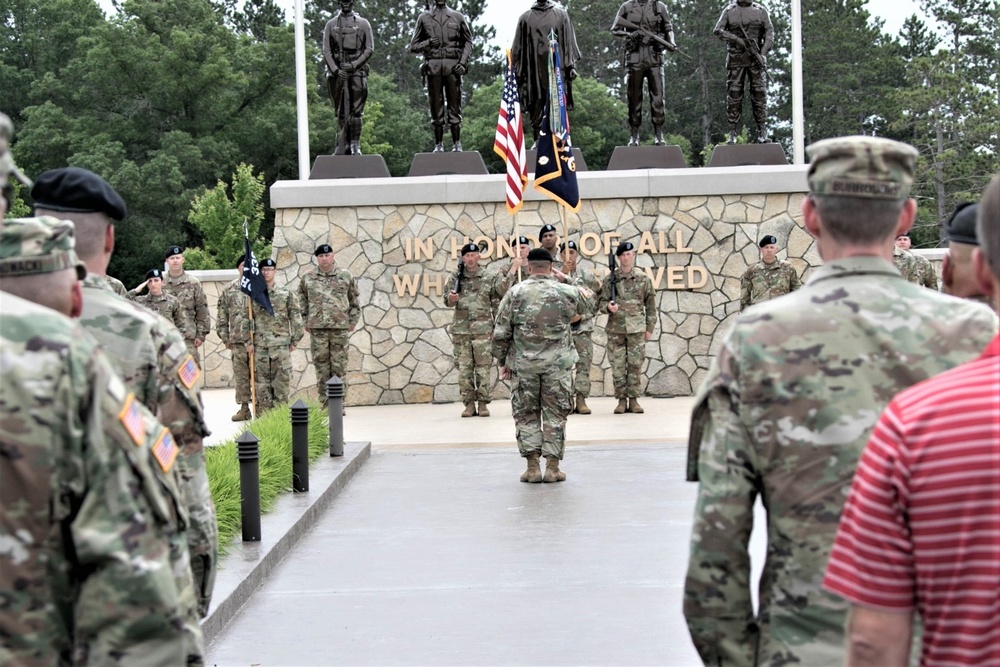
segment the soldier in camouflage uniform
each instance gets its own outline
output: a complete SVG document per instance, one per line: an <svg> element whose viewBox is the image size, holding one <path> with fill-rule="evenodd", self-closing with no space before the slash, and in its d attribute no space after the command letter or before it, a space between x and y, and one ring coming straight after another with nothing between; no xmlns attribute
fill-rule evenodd
<svg viewBox="0 0 1000 667"><path fill-rule="evenodd" d="M688 478L699 482L684 598L684 611L693 642L706 665L843 665L846 602L819 588L860 452L885 405L899 390L977 356L996 332L996 318L987 308L915 286L902 279L889 260L893 236L912 225L917 205L909 196L918 152L908 144L864 136L828 139L809 146L809 196L803 200L804 227L817 241L824 263L798 292L751 308L734 324L696 397L689 443ZM753 613L748 543L753 525L753 506L759 493L764 501L768 547L760 588L759 613Z"/></svg>
<svg viewBox="0 0 1000 667"><path fill-rule="evenodd" d="M911 256L916 266L912 273L912 281L934 290L938 290L937 276L931 263L928 259L911 251L911 240L908 233L896 237L895 242L895 246Z"/></svg>
<svg viewBox="0 0 1000 667"><path fill-rule="evenodd" d="M163 273L158 269L151 269L145 276L145 281L133 290L127 292L126 297L135 302L167 319L180 331L182 336L186 339L193 333L188 331L189 322L184 315L180 302L174 297L166 293L163 288ZM140 294L144 288L148 289L147 294Z"/></svg>
<svg viewBox="0 0 1000 667"><path fill-rule="evenodd" d="M515 241L515 247L516 256L509 260L503 261L494 272L491 279L490 292L490 298L491 310L496 313L502 298L511 287L527 278L527 257L531 249L532 244L528 237L521 235Z"/></svg>
<svg viewBox="0 0 1000 667"><path fill-rule="evenodd" d="M592 270L579 266L579 249L576 241L569 241L561 246L561 255L564 259L562 270L553 269L554 275L563 282L583 289L583 297L587 309L581 320L572 326L572 338L574 347L578 355L575 371L574 387L575 401L574 413L586 415L592 412L586 403L590 390L590 372L593 356L593 342L592 338L597 298L601 288L601 281Z"/></svg>
<svg viewBox="0 0 1000 667"><path fill-rule="evenodd" d="M559 235L555 226L547 223L541 227L538 235L540 247L548 251L553 258L553 272L558 271L562 268L563 262L560 253Z"/></svg>
<svg viewBox="0 0 1000 667"><path fill-rule="evenodd" d="M303 322L298 300L294 293L275 284L276 264L273 259L267 258L260 263L261 273L266 281L268 293L274 314L269 314L259 303L253 302L253 339L246 344L247 351L253 357L257 408L261 413L287 402L290 394L291 370L291 353L304 335ZM250 321L246 320L242 324L241 336L249 340Z"/></svg>
<svg viewBox="0 0 1000 667"><path fill-rule="evenodd" d="M759 241L761 261L749 267L741 278L741 292L740 307L741 311L752 305L787 294L801 287L801 282L795 269L790 263L777 259L778 246L776 237L772 235L765 235Z"/></svg>
<svg viewBox="0 0 1000 667"><path fill-rule="evenodd" d="M128 391L97 342L66 316L80 313L81 299L78 277L85 269L74 254L73 223L50 218L4 221L0 237L0 288L28 294L48 305L38 305L10 293L3 294L3 315L0 319L0 364L5 372L0 404L0 536L0 643L0 665L105 664L203 665L204 649L184 533L187 518L172 471L179 450L164 427ZM0 219L7 206L0 202Z"/></svg>
<svg viewBox="0 0 1000 667"><path fill-rule="evenodd" d="M606 325L608 354L612 372L615 395L619 403L614 410L615 414L644 412L637 399L641 391L641 379L645 357L645 342L651 338L657 319L654 288L649 277L635 266L636 253L634 243L622 241L615 251L620 265L614 272L617 296L612 301L611 290L612 275L607 276L604 280L598 300L597 313L610 313Z"/></svg>
<svg viewBox="0 0 1000 667"><path fill-rule="evenodd" d="M564 454L566 419L572 408L572 371L578 356L571 342L571 324L588 312L581 290L558 282L551 275L552 255L539 247L528 254L528 278L507 292L500 304L492 344L492 353L501 366L501 377L512 381L511 403L520 454L527 460L527 468L520 478L522 482L560 482L567 478L558 465ZM543 455L547 460L544 476L540 469L539 458Z"/></svg>
<svg viewBox="0 0 1000 667"><path fill-rule="evenodd" d="M247 318L249 297L241 291L240 286L244 262L242 255L236 263L237 277L223 288L217 303L216 331L225 346L231 353L236 402L241 405L239 411L232 416L232 421L245 421L253 418L249 406L251 402L249 355L246 350L246 340L239 336L243 328L241 322Z"/></svg>
<svg viewBox="0 0 1000 667"><path fill-rule="evenodd" d="M126 385L156 415L182 450L173 469L189 515L186 533L198 598L198 612L206 616L213 589L217 559L217 523L204 460L203 439L209 434L197 381L201 372L188 351L183 337L173 324L158 314L113 293L103 278L114 247L114 220L124 219L127 211L124 201L103 179L88 170L71 167L48 171L38 177L31 192L37 213L69 219L76 224L77 253L87 266L88 274L83 283L83 309L80 324L107 349L115 351L113 359Z"/></svg>
<svg viewBox="0 0 1000 667"><path fill-rule="evenodd" d="M336 263L332 247L323 243L313 252L317 262L316 270L305 274L301 279L298 288L298 301L302 309L302 318L311 338L311 354L316 373L318 395L321 402L326 402L326 384L330 378L336 376L343 382L345 406L347 401L347 371L349 338L360 320L359 292L356 280L348 270L340 268Z"/></svg>
<svg viewBox="0 0 1000 667"><path fill-rule="evenodd" d="M203 344L211 329L210 317L206 295L200 281L183 271L184 259L182 247L175 245L168 248L164 254L168 269L164 282L164 288L167 293L177 298L188 321L188 325L182 328L189 351L200 368L202 363L199 349ZM194 336L190 337L192 331Z"/></svg>
<svg viewBox="0 0 1000 667"><path fill-rule="evenodd" d="M124 284L121 281L114 277L109 275L105 275L104 278L105 281L115 294L128 298L128 291Z"/></svg>
<svg viewBox="0 0 1000 667"><path fill-rule="evenodd" d="M490 355L490 339L493 329L493 317L489 299L489 278L479 265L480 247L470 242L461 248L461 267L451 276L451 289L444 299L445 306L454 309L454 317L451 329L455 360L458 370L458 385L465 408L461 417L490 417L488 405L492 401L490 378L492 359Z"/></svg>

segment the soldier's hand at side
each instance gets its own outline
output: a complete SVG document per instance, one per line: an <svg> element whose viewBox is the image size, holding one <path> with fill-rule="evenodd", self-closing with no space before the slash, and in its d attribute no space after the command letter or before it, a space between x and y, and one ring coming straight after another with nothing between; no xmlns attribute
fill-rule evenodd
<svg viewBox="0 0 1000 667"><path fill-rule="evenodd" d="M501 366L499 369L501 379L508 380L512 377L511 369L505 366Z"/></svg>
<svg viewBox="0 0 1000 667"><path fill-rule="evenodd" d="M200 348L203 344L203 340L199 338L195 338L193 342L195 348Z"/></svg>
<svg viewBox="0 0 1000 667"><path fill-rule="evenodd" d="M453 67L452 74L459 76L464 76L467 72L467 67L460 63Z"/></svg>
<svg viewBox="0 0 1000 667"><path fill-rule="evenodd" d="M459 294L458 294L453 291L449 293L448 297L449 303L453 304L458 302L459 298Z"/></svg>
<svg viewBox="0 0 1000 667"><path fill-rule="evenodd" d="M355 330L356 326L357 325L351 325L349 328L349 332L353 332Z"/></svg>
<svg viewBox="0 0 1000 667"><path fill-rule="evenodd" d="M226 342L225 347L227 350L232 350L232 343L227 343Z"/></svg>
<svg viewBox="0 0 1000 667"><path fill-rule="evenodd" d="M296 346L295 344L291 344L289 348L290 353L291 352L293 352L296 350Z"/></svg>
<svg viewBox="0 0 1000 667"><path fill-rule="evenodd" d="M570 81L575 80L578 76L578 74L575 67L571 66L566 70L567 77Z"/></svg>
<svg viewBox="0 0 1000 667"><path fill-rule="evenodd" d="M619 308L619 305L615 302L613 301L608 303L607 309L609 312L613 314L618 312Z"/></svg>
<svg viewBox="0 0 1000 667"><path fill-rule="evenodd" d="M652 333L650 332L645 332L644 337L644 341L645 339L647 341L651 339L652 335Z"/></svg>

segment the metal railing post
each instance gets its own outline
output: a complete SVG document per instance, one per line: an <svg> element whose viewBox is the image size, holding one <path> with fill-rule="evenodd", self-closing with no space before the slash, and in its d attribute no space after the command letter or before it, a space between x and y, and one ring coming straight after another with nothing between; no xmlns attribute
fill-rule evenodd
<svg viewBox="0 0 1000 667"><path fill-rule="evenodd" d="M343 422L343 404L345 392L344 384L340 378L333 376L327 381L326 386L327 403L329 419L329 449L331 457L338 457L344 455Z"/></svg>
<svg viewBox="0 0 1000 667"><path fill-rule="evenodd" d="M252 432L246 431L236 440L240 474L241 513L242 535L243 541L261 541L260 493L259 488L259 440Z"/></svg>
<svg viewBox="0 0 1000 667"><path fill-rule="evenodd" d="M291 407L292 455L292 487L294 492L305 492L309 490L309 452L308 431L309 413L308 406L301 400L297 400Z"/></svg>

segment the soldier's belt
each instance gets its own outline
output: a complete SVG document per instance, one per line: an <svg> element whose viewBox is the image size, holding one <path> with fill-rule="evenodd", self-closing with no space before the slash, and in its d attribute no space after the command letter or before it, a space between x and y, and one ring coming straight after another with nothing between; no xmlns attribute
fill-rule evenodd
<svg viewBox="0 0 1000 667"><path fill-rule="evenodd" d="M442 58L456 59L460 58L462 53L462 49L454 49L451 48L447 49L431 49L428 53L427 57L430 59L444 59Z"/></svg>

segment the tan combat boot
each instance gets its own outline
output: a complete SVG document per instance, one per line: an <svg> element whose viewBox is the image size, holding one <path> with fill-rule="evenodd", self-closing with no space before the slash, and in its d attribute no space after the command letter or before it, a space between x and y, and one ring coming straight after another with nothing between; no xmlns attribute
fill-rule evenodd
<svg viewBox="0 0 1000 667"><path fill-rule="evenodd" d="M546 483L558 482L565 481L566 477L565 473L559 470L559 459L553 456L547 458L547 462L542 481Z"/></svg>
<svg viewBox="0 0 1000 667"><path fill-rule="evenodd" d="M583 415L587 415L592 413L591 409L587 405L585 399L586 397L581 394L577 394L576 398L576 402L574 412Z"/></svg>
<svg viewBox="0 0 1000 667"><path fill-rule="evenodd" d="M644 409L639 405L637 398L628 398L628 411L631 413L640 414L644 413Z"/></svg>
<svg viewBox="0 0 1000 667"><path fill-rule="evenodd" d="M476 416L476 405L474 401L470 401L465 403L465 409L460 416L464 418Z"/></svg>
<svg viewBox="0 0 1000 667"><path fill-rule="evenodd" d="M249 409L248 404L242 403L240 409L237 413L232 416L232 421L236 422L241 421L249 421L252 417L251 413Z"/></svg>
<svg viewBox="0 0 1000 667"><path fill-rule="evenodd" d="M531 452L526 458L527 464L527 468L524 473L520 476L520 481L528 483L541 483L543 478L539 461L540 456L539 452Z"/></svg>
<svg viewBox="0 0 1000 667"><path fill-rule="evenodd" d="M487 406L487 403L483 401L478 401L478 417L490 417L490 412Z"/></svg>
<svg viewBox="0 0 1000 667"><path fill-rule="evenodd" d="M628 408L627 403L627 399L623 398L620 398L618 404L614 410L614 414L624 414Z"/></svg>

